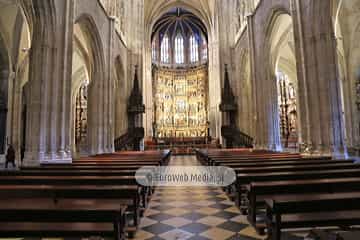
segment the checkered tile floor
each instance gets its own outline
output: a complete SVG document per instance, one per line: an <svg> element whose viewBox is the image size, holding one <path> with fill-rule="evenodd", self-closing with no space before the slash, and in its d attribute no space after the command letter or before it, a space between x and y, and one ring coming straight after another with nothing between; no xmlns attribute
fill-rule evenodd
<svg viewBox="0 0 360 240"><path fill-rule="evenodd" d="M246 220L246 216L241 215L238 209L222 190L217 188L191 187L187 187L157 188L144 217L141 222L141 227L136 235L135 240L155 240L159 239L172 240L203 240L207 239L216 240L240 240L265 239L267 236L259 236ZM186 166L199 165L196 161L195 157L189 156L178 156L172 158L170 165L182 165ZM303 239L303 237L290 236L284 236L284 239L291 240Z"/></svg>

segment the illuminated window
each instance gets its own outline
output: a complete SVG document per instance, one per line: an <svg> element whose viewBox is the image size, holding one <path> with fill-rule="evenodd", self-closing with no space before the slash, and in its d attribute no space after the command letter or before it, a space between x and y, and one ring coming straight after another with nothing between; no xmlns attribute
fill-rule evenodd
<svg viewBox="0 0 360 240"><path fill-rule="evenodd" d="M198 61L199 59L199 54L198 43L194 35L191 35L190 40L190 61L193 63Z"/></svg>
<svg viewBox="0 0 360 240"><path fill-rule="evenodd" d="M169 63L170 58L169 55L169 39L168 35L165 35L162 41L161 46L161 61L164 63Z"/></svg>
<svg viewBox="0 0 360 240"><path fill-rule="evenodd" d="M152 60L155 61L157 60L157 53L156 44L156 40L154 40L152 44Z"/></svg>
<svg viewBox="0 0 360 240"><path fill-rule="evenodd" d="M180 64L184 63L184 41L182 35L179 33L178 33L175 39L175 63Z"/></svg>
<svg viewBox="0 0 360 240"><path fill-rule="evenodd" d="M208 51L207 44L204 38L203 42L202 51L202 60L207 60L208 58Z"/></svg>

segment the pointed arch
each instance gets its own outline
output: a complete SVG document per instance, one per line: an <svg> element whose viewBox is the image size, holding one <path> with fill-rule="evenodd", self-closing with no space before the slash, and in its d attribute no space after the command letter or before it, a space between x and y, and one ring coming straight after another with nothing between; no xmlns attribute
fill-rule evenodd
<svg viewBox="0 0 360 240"><path fill-rule="evenodd" d="M98 79L96 76L103 77L104 75L104 70L105 62L103 53L104 53L102 41L98 28L94 20L91 15L86 14L82 14L75 22L75 24L79 24L80 28L82 31L85 37L90 51L89 51L91 67L89 70L90 78ZM95 68L96 65L96 70Z"/></svg>
<svg viewBox="0 0 360 240"><path fill-rule="evenodd" d="M88 106L87 117L88 121L87 126L87 138L89 154L98 154L100 150L98 149L103 149L104 141L103 137L104 133L104 128L98 126L104 126L104 119L101 113L103 113L105 107L103 103L103 94L105 94L105 61L103 45L99 30L92 16L87 14L82 14L76 19L75 24L78 24L81 30L86 42L89 58L88 71L90 83L87 90L88 92Z"/></svg>

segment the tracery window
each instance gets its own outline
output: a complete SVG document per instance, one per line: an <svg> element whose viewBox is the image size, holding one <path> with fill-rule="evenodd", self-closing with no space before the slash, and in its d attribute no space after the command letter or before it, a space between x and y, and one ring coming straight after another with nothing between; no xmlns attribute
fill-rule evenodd
<svg viewBox="0 0 360 240"><path fill-rule="evenodd" d="M194 35L192 34L190 38L190 61L193 63L198 61L199 59L199 50L198 43Z"/></svg>
<svg viewBox="0 0 360 240"><path fill-rule="evenodd" d="M175 42L175 62L176 64L180 64L184 63L184 40L180 32L176 35Z"/></svg>
<svg viewBox="0 0 360 240"><path fill-rule="evenodd" d="M168 35L165 35L163 38L161 45L161 62L165 63L169 63L170 58L169 55L169 39Z"/></svg>

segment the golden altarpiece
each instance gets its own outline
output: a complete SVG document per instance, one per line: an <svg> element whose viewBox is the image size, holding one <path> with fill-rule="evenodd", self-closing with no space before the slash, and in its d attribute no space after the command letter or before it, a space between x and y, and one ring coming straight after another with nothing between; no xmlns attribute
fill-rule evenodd
<svg viewBox="0 0 360 240"><path fill-rule="evenodd" d="M154 73L154 104L155 134L157 138L186 137L203 137L207 136L207 119L208 111L207 107L208 77L207 65L203 65L198 67L190 69L177 69L157 68Z"/></svg>

